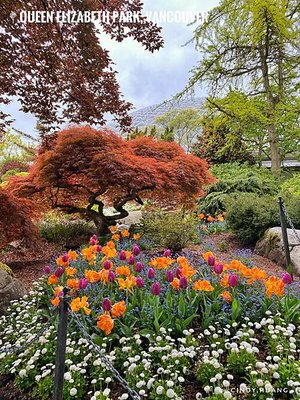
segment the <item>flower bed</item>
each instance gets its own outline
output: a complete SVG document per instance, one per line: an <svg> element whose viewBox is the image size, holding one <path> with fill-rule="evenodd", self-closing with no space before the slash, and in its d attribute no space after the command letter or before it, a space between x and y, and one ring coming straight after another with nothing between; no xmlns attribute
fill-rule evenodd
<svg viewBox="0 0 300 400"><path fill-rule="evenodd" d="M202 259L195 262L181 255L174 257L168 249L154 258L142 253L138 245L138 235L131 239L128 230L120 233L113 232L112 240L102 247L98 244L96 235L91 238L90 245L82 248L80 252L70 251L57 259L55 265L45 267L46 277L37 283L33 292L19 302L13 303L7 316L1 318L0 339L0 367L3 375L13 374L17 386L25 390L30 390L34 399L50 399L53 392L53 376L56 340L56 321L51 315L60 304L64 286L69 289L71 311L79 316L85 328L107 357L142 398L157 399L225 399L234 398L265 399L274 398L274 391L281 392L282 398L297 398L299 371L299 334L296 329L299 323L300 292L287 272L280 277L269 276L257 267L248 267L236 259L224 264L211 253L204 253ZM64 399L126 399L128 395L117 384L115 377L103 364L97 353L81 334L74 320L70 318L68 329L67 356L64 390ZM17 345L21 346L49 320L50 324L44 335L19 354L6 354L7 348Z"/></svg>

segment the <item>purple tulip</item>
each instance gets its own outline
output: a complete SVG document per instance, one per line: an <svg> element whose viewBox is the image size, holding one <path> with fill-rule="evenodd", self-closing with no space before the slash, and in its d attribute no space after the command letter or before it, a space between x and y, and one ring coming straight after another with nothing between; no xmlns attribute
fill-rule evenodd
<svg viewBox="0 0 300 400"><path fill-rule="evenodd" d="M111 267L111 261L109 260L105 260L103 264L103 268L107 270L109 270Z"/></svg>
<svg viewBox="0 0 300 400"><path fill-rule="evenodd" d="M164 251L164 257L170 257L171 253L171 250L167 249Z"/></svg>
<svg viewBox="0 0 300 400"><path fill-rule="evenodd" d="M104 311L110 311L111 309L111 302L109 298L104 298L102 302L102 307Z"/></svg>
<svg viewBox="0 0 300 400"><path fill-rule="evenodd" d="M62 261L65 263L68 262L69 259L68 254L64 254L62 257Z"/></svg>
<svg viewBox="0 0 300 400"><path fill-rule="evenodd" d="M168 270L166 273L166 281L168 282L172 282L174 278L174 272L172 270Z"/></svg>
<svg viewBox="0 0 300 400"><path fill-rule="evenodd" d="M180 276L179 282L179 286L181 289L185 289L187 287L188 283L187 278L183 276L181 278Z"/></svg>
<svg viewBox="0 0 300 400"><path fill-rule="evenodd" d="M120 251L119 255L119 259L122 260L126 260L126 255L125 251L121 250L123 251Z"/></svg>
<svg viewBox="0 0 300 400"><path fill-rule="evenodd" d="M228 282L229 286L234 287L236 287L238 283L238 276L235 274L231 274L228 279Z"/></svg>
<svg viewBox="0 0 300 400"><path fill-rule="evenodd" d="M55 274L58 278L62 276L64 272L64 269L60 266L56 269Z"/></svg>
<svg viewBox="0 0 300 400"><path fill-rule="evenodd" d="M141 272L143 268L143 264L141 262L137 262L136 267L135 265L135 270L138 274L139 273Z"/></svg>
<svg viewBox="0 0 300 400"><path fill-rule="evenodd" d="M181 273L182 273L181 269L178 267L176 267L175 274L178 279L181 277Z"/></svg>
<svg viewBox="0 0 300 400"><path fill-rule="evenodd" d="M293 280L291 276L288 272L284 272L281 277L281 278L283 282L284 283L288 285L292 283Z"/></svg>
<svg viewBox="0 0 300 400"><path fill-rule="evenodd" d="M113 271L109 271L108 276L108 281L110 282L114 282L115 280L115 273Z"/></svg>
<svg viewBox="0 0 300 400"><path fill-rule="evenodd" d="M153 268L149 268L147 272L147 278L149 279L153 279L155 276L155 270Z"/></svg>
<svg viewBox="0 0 300 400"><path fill-rule="evenodd" d="M86 288L88 284L88 280L84 278L80 279L79 280L79 289L84 289Z"/></svg>
<svg viewBox="0 0 300 400"><path fill-rule="evenodd" d="M143 288L145 286L144 281L142 277L137 277L136 280L136 284L138 288Z"/></svg>
<svg viewBox="0 0 300 400"><path fill-rule="evenodd" d="M131 255L128 260L128 264L130 265L134 265L135 261L135 259L133 255Z"/></svg>
<svg viewBox="0 0 300 400"><path fill-rule="evenodd" d="M95 245L97 244L97 240L94 240L92 237L90 240L90 245L94 246Z"/></svg>
<svg viewBox="0 0 300 400"><path fill-rule="evenodd" d="M151 289L151 293L154 295L159 295L161 290L161 287L159 282L156 282L152 284Z"/></svg>
<svg viewBox="0 0 300 400"><path fill-rule="evenodd" d="M208 255L208 261L207 262L209 266L214 266L215 264L215 258L214 257L210 255L209 257Z"/></svg>
<svg viewBox="0 0 300 400"><path fill-rule="evenodd" d="M49 267L48 265L44 267L44 273L46 274L50 274L51 272L51 270L50 265Z"/></svg>
<svg viewBox="0 0 300 400"><path fill-rule="evenodd" d="M97 252L100 252L102 250L102 246L100 245L98 245L96 249Z"/></svg>
<svg viewBox="0 0 300 400"><path fill-rule="evenodd" d="M139 246L136 244L134 244L133 247L133 252L134 256L138 256L140 253L141 252Z"/></svg>
<svg viewBox="0 0 300 400"><path fill-rule="evenodd" d="M221 264L215 264L213 268L214 272L219 275L223 272L223 265Z"/></svg>
<svg viewBox="0 0 300 400"><path fill-rule="evenodd" d="M97 235L95 233L91 238L91 239L96 240L98 239Z"/></svg>

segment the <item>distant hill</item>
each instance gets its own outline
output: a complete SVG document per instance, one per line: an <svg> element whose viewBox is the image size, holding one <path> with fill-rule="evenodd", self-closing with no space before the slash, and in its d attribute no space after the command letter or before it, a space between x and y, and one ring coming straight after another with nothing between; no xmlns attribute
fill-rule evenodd
<svg viewBox="0 0 300 400"><path fill-rule="evenodd" d="M155 122L156 118L164 114L168 111L173 109L197 108L204 103L205 98L186 98L178 102L174 101L169 101L139 109L129 113L132 118L132 124L133 128L142 128L148 126L152 126L156 124ZM110 123L108 127L118 132L120 132L115 123Z"/></svg>

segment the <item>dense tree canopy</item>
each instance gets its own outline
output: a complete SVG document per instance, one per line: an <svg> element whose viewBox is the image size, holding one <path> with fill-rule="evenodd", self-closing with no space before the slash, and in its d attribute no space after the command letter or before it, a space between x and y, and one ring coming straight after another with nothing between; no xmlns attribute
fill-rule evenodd
<svg viewBox="0 0 300 400"><path fill-rule="evenodd" d="M159 49L163 44L158 27L141 15L142 3L138 0L115 0L111 1L89 0L59 0L54 2L39 0L2 0L0 6L0 104L7 104L13 96L17 96L21 103L21 111L33 113L44 126L55 126L65 120L76 123L82 122L102 124L105 122L105 113L111 113L123 128L131 124L127 112L131 106L122 98L108 51L101 46L101 30L117 41L130 37L139 42L148 50L152 52ZM110 16L115 12L137 12L141 14L139 21L134 23L116 19L108 22L101 20L99 24L92 23L40 23L20 22L20 11L97 11L108 12ZM9 116L1 111L0 118L3 127L9 120Z"/></svg>
<svg viewBox="0 0 300 400"><path fill-rule="evenodd" d="M248 112L254 119L263 117L264 121L262 128L266 129L273 173L279 174L282 157L280 149L280 143L283 135L289 135L290 141L294 140L295 135L299 135L299 107L300 103L299 94L299 55L300 45L299 0L223 0L209 14L208 20L196 30L195 37L197 47L201 55L200 63L195 67L187 89L192 89L196 83L203 83L208 85L211 97L218 112L226 113L235 121L241 115L237 112L232 112L234 108L238 111L238 96L232 96L226 100L231 102L231 113L224 105L224 101L220 104L219 99L225 97L231 90L246 94L248 98L260 100L258 107L242 107L243 112ZM264 108L260 109L260 102L264 102Z"/></svg>
<svg viewBox="0 0 300 400"><path fill-rule="evenodd" d="M128 213L123 207L129 201L134 201L143 205L143 198L147 198L160 205L171 206L193 203L194 199L203 194L203 187L214 181L208 170L206 162L193 155L187 155L183 149L176 143L166 142L155 140L149 137L142 137L128 141L107 130L98 131L88 127L72 127L57 134L52 150L45 151L38 156L28 176L11 178L7 188L15 195L20 198L29 197L35 200L35 205L41 208L59 208L72 213L82 213L88 218L94 221L99 230L103 232L110 225L115 224L117 219L126 217ZM112 205L116 211L115 215L104 215L104 205Z"/></svg>

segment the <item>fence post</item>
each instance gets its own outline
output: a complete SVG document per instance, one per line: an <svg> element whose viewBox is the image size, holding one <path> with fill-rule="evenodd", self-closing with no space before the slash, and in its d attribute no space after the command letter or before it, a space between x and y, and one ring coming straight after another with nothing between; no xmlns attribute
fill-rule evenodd
<svg viewBox="0 0 300 400"><path fill-rule="evenodd" d="M284 206L282 197L279 197L278 204L279 204L280 216L281 225L282 235L284 247L285 252L286 266L289 267L291 266L291 262L289 246L287 230L286 217L285 218Z"/></svg>
<svg viewBox="0 0 300 400"><path fill-rule="evenodd" d="M68 310L68 299L67 297L68 289L64 287L63 292L65 294L61 297L61 301L59 307L59 317L57 335L56 359L55 366L54 391L54 400L63 400L63 388L65 368L66 341L67 337L67 332Z"/></svg>

